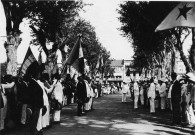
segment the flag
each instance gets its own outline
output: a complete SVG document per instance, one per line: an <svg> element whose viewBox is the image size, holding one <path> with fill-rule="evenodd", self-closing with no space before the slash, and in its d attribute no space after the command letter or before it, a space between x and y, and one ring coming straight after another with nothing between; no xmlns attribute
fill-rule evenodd
<svg viewBox="0 0 195 135"><path fill-rule="evenodd" d="M41 56L42 51L43 50L41 50L38 57L38 64L41 65L42 63L42 54Z"/></svg>
<svg viewBox="0 0 195 135"><path fill-rule="evenodd" d="M37 65L38 67L38 63L31 50L30 47L29 47L27 51L26 55L22 64L19 71L20 76L22 74L26 74L27 69L30 67L30 64L31 66L34 62L36 67Z"/></svg>
<svg viewBox="0 0 195 135"><path fill-rule="evenodd" d="M84 57L82 48L81 43L81 38L80 35L74 46L66 62L67 65L72 65L79 73L83 73L84 71Z"/></svg>
<svg viewBox="0 0 195 135"><path fill-rule="evenodd" d="M103 64L103 58L101 54L100 54L98 58L98 60L96 66L97 71L98 70L102 70L104 62Z"/></svg>
<svg viewBox="0 0 195 135"><path fill-rule="evenodd" d="M56 55L54 59L52 65L53 63L52 67L52 71L51 71L53 75L57 73L58 73L58 66L57 62L58 56Z"/></svg>
<svg viewBox="0 0 195 135"><path fill-rule="evenodd" d="M191 27L195 27L195 3L193 2L182 2L176 6L168 15L161 23L156 29L155 32L158 31L162 30L169 29L179 26Z"/></svg>

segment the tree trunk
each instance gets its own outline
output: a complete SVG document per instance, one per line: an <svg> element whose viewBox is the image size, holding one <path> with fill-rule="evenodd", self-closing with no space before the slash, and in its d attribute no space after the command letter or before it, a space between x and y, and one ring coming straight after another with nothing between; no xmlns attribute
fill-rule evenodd
<svg viewBox="0 0 195 135"><path fill-rule="evenodd" d="M5 42L4 46L5 46L7 57L7 74L9 74L13 76L16 76L17 74L17 49L21 42L21 38L19 38L20 34L20 32L17 33L16 31L15 33L8 36L7 41L8 42Z"/></svg>
<svg viewBox="0 0 195 135"><path fill-rule="evenodd" d="M194 28L192 28L192 45L190 49L190 54L189 59L192 66L192 69L195 70L195 36L194 38L195 34Z"/></svg>
<svg viewBox="0 0 195 135"><path fill-rule="evenodd" d="M186 68L186 72L190 72L193 71L192 67L188 61L187 60L186 56L184 54L182 45L184 44L181 42L181 34L182 30L181 29L177 30L180 32L178 34L176 30L173 30L173 32L177 40L177 44L176 42L175 46L178 50L180 53L181 60L182 60Z"/></svg>

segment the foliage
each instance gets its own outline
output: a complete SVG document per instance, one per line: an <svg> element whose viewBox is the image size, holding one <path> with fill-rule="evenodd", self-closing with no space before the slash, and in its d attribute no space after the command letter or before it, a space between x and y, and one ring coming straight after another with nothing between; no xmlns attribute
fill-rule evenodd
<svg viewBox="0 0 195 135"><path fill-rule="evenodd" d="M134 66L139 69L141 69L144 67L150 69L155 67L156 60L160 61L163 61L158 58L162 58L162 56L159 57L157 54L159 54L165 50L165 48L168 52L171 50L169 46L165 46L165 40L173 35L171 31L167 31L157 32L155 34L155 29L166 16L178 3L176 2L137 2L129 1L122 4L120 5L121 9L117 12L121 15L119 19L122 24L121 30L133 45L134 51L135 51L134 58ZM154 58L157 58L155 61Z"/></svg>

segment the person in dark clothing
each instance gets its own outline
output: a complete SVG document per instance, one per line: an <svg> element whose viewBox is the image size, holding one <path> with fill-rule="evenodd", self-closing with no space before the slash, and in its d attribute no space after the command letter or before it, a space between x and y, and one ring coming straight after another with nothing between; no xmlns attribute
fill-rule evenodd
<svg viewBox="0 0 195 135"><path fill-rule="evenodd" d="M83 112L84 112L83 108L84 108L85 99L87 98L87 94L86 87L84 80L82 77L83 76L80 76L76 79L78 79L77 90L77 105L78 103L77 110L77 115L80 116L84 114Z"/></svg>
<svg viewBox="0 0 195 135"><path fill-rule="evenodd" d="M44 104L43 99L43 91L41 87L38 83L37 80L39 79L40 73L41 72L39 67L38 66L34 66L34 70L29 70L31 78L29 79L28 88L28 96L29 98L28 103L31 107L32 111L32 115L30 121L30 129L31 135L35 135L39 134L36 127L37 127L37 124L41 108L43 108ZM28 72L27 73L28 75Z"/></svg>
<svg viewBox="0 0 195 135"><path fill-rule="evenodd" d="M173 84L171 93L172 109L172 123L173 125L177 124L175 125L180 125L181 123L181 108L180 104L181 100L181 85L180 80L182 80L178 78L176 81L177 74L176 73L172 73L171 75L172 81L173 79Z"/></svg>
<svg viewBox="0 0 195 135"><path fill-rule="evenodd" d="M66 96L67 100L67 104L68 106L71 102L72 97L73 99L73 92L74 92L73 88L72 84L73 86L70 74L67 74L66 78L65 82L66 81L64 85L65 86L64 91L64 95Z"/></svg>

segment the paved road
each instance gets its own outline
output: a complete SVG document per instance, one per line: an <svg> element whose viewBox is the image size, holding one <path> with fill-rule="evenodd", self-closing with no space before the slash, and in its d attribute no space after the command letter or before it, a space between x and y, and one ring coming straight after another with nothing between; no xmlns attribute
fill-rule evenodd
<svg viewBox="0 0 195 135"><path fill-rule="evenodd" d="M84 116L80 117L76 116L76 104L72 104L63 108L62 115L62 123L57 125L53 125L51 128L44 131L44 135L95 135L151 135L195 135L190 128L178 127L170 125L171 113L169 112L163 112L157 111L156 114L149 114L149 108L145 108L133 109L133 104L129 97L128 98L127 103L121 103L121 97L117 94L109 95L96 99L94 105L95 111L89 112ZM27 130L23 128L11 131L6 135L27 135Z"/></svg>

